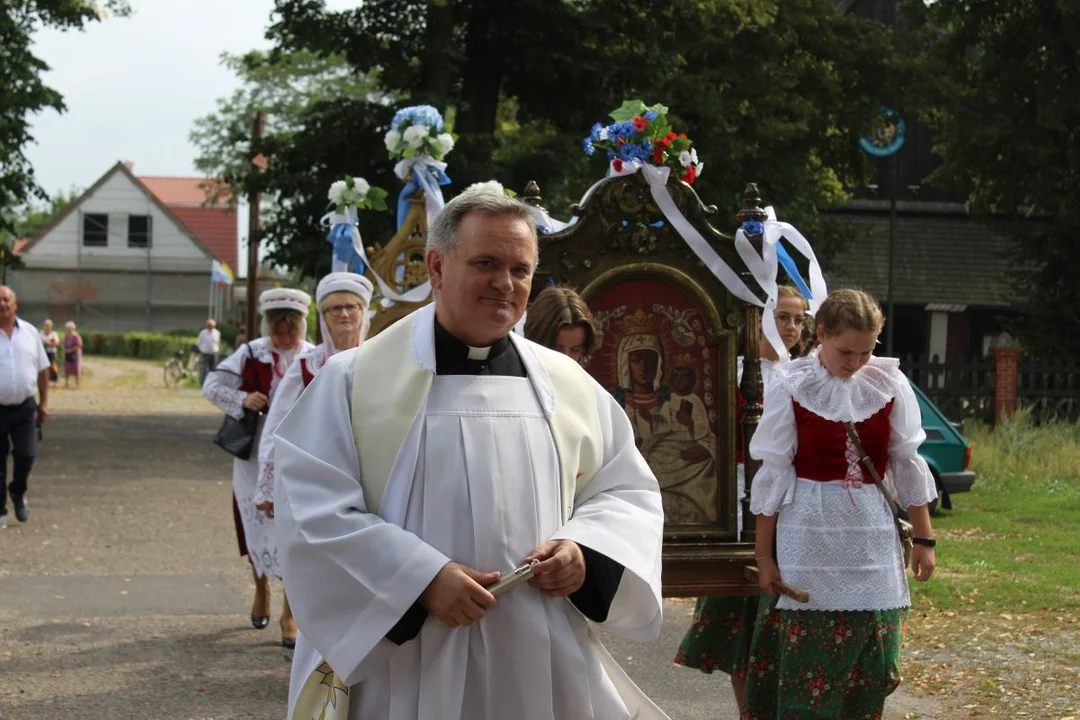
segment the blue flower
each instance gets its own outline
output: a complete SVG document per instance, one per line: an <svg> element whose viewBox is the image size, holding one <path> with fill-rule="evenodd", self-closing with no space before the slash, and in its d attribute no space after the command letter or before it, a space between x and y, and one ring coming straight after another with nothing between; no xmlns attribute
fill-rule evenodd
<svg viewBox="0 0 1080 720"><path fill-rule="evenodd" d="M656 119L658 116L657 112L650 110L644 113L643 117L650 122Z"/></svg>
<svg viewBox="0 0 1080 720"><path fill-rule="evenodd" d="M598 142L600 139L600 134L604 127L601 123L597 122L593 126L591 131L590 138L593 142Z"/></svg>
<svg viewBox="0 0 1080 720"><path fill-rule="evenodd" d="M592 136L584 137L583 144L583 149L586 155L591 156L595 153L595 149L593 144L593 140Z"/></svg>
<svg viewBox="0 0 1080 720"><path fill-rule="evenodd" d="M418 105L401 109L395 114L391 124L391 129L398 129L403 123L407 122L412 125L422 125L433 128L436 133L441 133L444 128L443 118L437 109L429 105Z"/></svg>
<svg viewBox="0 0 1080 720"><path fill-rule="evenodd" d="M764 230L763 224L759 220L749 219L743 223L742 228L747 235L761 235Z"/></svg>

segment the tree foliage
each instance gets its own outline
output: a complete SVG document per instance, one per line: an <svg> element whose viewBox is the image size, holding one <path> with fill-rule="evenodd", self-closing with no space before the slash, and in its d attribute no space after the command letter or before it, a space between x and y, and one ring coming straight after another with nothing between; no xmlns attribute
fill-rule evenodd
<svg viewBox="0 0 1080 720"><path fill-rule="evenodd" d="M35 181L33 170L24 153L26 146L34 140L31 132L30 115L51 109L61 113L65 110L62 95L42 81L42 76L50 67L33 52L33 34L44 27L66 30L81 30L89 23L99 20L108 14L127 15L130 9L126 0L111 0L101 3L90 0L20 0L0 3L0 212L0 230L14 231L12 210L36 197L42 199L46 197Z"/></svg>
<svg viewBox="0 0 1080 720"><path fill-rule="evenodd" d="M1076 251L1080 225L1080 4L1067 0L940 0L928 6L914 6L922 15L924 52L920 59L929 114L937 132L944 164L931 179L965 189L971 213L1018 237L1017 252L1010 280L1022 299L1025 320L1011 327L1030 351L1074 355L1080 350L1080 256Z"/></svg>
<svg viewBox="0 0 1080 720"><path fill-rule="evenodd" d="M350 173L393 191L398 187L381 141L393 111L403 103L431 103L443 110L460 139L449 159L450 195L471 183L495 178L519 192L529 180L538 180L548 209L560 217L606 169L603 158L586 158L580 147L591 126L629 97L670 106L675 129L689 133L708 168L695 186L704 201L718 205L732 224L746 182L757 181L783 218L796 223L821 245L837 248L844 229L819 222L816 211L843 201L845 188L862 183L867 165L856 144L881 104L891 104L898 75L889 27L838 13L833 0L699 0L668 3L638 0L369 0L352 10L327 13L322 0L279 0L269 35L277 53L341 54L359 76L377 77L378 91L364 96L341 97L307 104L288 133L268 133L262 149L269 159L269 170L245 182L279 196L265 229L273 260L312 275L327 270L330 257L316 224L326 205L325 190L332 181ZM393 217L364 213L360 221L366 242L386 241L393 232Z"/></svg>

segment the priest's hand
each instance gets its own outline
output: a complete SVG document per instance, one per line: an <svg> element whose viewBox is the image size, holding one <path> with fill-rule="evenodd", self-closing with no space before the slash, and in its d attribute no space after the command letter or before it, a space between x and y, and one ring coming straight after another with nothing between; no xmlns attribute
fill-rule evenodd
<svg viewBox="0 0 1080 720"><path fill-rule="evenodd" d="M583 553L575 542L568 540L554 540L543 543L530 553L524 562L540 561L533 568L534 577L529 583L549 597L565 597L571 595L582 587L585 581L586 567Z"/></svg>
<svg viewBox="0 0 1080 720"><path fill-rule="evenodd" d="M425 590L421 597L422 605L441 622L450 627L465 627L483 618L487 610L495 606L496 600L484 587L498 580L500 572L481 572L454 562L448 562L439 572Z"/></svg>

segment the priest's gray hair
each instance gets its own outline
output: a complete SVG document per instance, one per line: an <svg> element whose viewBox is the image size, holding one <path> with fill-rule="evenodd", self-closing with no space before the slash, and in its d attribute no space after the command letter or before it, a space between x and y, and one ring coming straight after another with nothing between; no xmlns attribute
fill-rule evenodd
<svg viewBox="0 0 1080 720"><path fill-rule="evenodd" d="M465 190L446 204L436 217L429 228L426 243L426 251L437 250L444 255L452 255L457 243L460 224L469 213L476 212L491 216L505 216L524 220L528 225L534 244L535 254L538 262L539 251L536 224L527 205L518 200L485 188Z"/></svg>

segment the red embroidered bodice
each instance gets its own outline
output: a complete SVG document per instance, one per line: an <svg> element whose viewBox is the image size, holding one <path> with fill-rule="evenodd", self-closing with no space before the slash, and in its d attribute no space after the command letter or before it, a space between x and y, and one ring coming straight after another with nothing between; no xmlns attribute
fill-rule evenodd
<svg viewBox="0 0 1080 720"><path fill-rule="evenodd" d="M301 368L303 387L307 388L314 378L314 374L310 369L308 363L308 358L300 358Z"/></svg>
<svg viewBox="0 0 1080 720"><path fill-rule="evenodd" d="M269 397L274 374L278 359L277 353L272 353L273 364L268 364L260 361L253 357L249 357L245 362L241 375L242 380L240 389L245 392L259 392Z"/></svg>
<svg viewBox="0 0 1080 720"><path fill-rule="evenodd" d="M793 400L794 413L797 430L797 449L793 464L797 477L818 481L844 480L848 473L848 463L845 452L848 438L843 423L827 420L801 406L798 402ZM894 401L890 400L883 408L866 420L855 424L860 441L879 474L883 476L886 468L891 430L890 416ZM872 483L873 478L863 471L863 482Z"/></svg>

